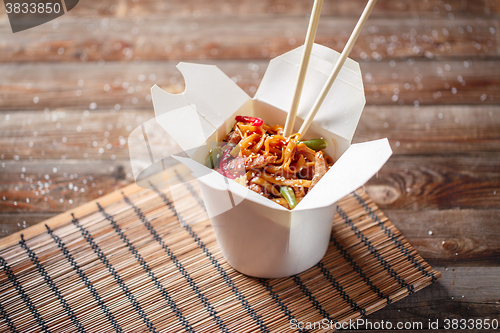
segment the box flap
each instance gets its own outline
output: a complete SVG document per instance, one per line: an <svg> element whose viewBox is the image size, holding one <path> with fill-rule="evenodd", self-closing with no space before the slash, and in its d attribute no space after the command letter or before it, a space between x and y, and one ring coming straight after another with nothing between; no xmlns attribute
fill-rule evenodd
<svg viewBox="0 0 500 333"><path fill-rule="evenodd" d="M366 183L369 179L379 171L392 154L392 150L387 138L378 140L355 144L351 145L340 158L321 179L318 183L302 200L295 209L302 210L319 207L329 206Z"/></svg>
<svg viewBox="0 0 500 333"><path fill-rule="evenodd" d="M165 113L156 117L158 123L179 146L192 158L197 159L204 158L208 150L206 147L206 140L216 129L202 117L197 113L195 105L188 105ZM201 156L197 155L202 148Z"/></svg>
<svg viewBox="0 0 500 333"><path fill-rule="evenodd" d="M140 186L144 188L150 188L149 180L150 176L161 172L171 164L169 157L173 155L185 152L175 141L160 125L155 117L145 122L133 130L129 135L128 140L128 144L130 160L135 181ZM164 180L154 185L160 188L166 188Z"/></svg>
<svg viewBox="0 0 500 333"><path fill-rule="evenodd" d="M156 115L158 116L179 108L191 105L196 105L197 112L209 123L215 128L219 128L223 124L225 120L251 98L233 81L217 67L213 65L205 65L180 62L177 67L184 77L186 87L184 92L180 94L171 94L163 90L157 86L153 86L151 90L153 103Z"/></svg>

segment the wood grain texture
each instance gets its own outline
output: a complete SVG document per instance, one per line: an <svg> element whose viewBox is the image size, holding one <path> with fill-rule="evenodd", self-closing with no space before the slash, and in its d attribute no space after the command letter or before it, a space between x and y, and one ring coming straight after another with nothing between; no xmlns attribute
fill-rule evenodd
<svg viewBox="0 0 500 333"><path fill-rule="evenodd" d="M123 187L133 181L129 160L86 160L82 159L66 160L58 160L42 159L31 162L19 163L11 162L1 163L2 169L0 176L0 209L3 213L12 212L29 212L44 213L62 212L80 205Z"/></svg>
<svg viewBox="0 0 500 333"><path fill-rule="evenodd" d="M104 160L125 159L129 158L127 139L131 131L146 121L154 117L154 112L152 108L147 110L130 110L126 112L118 112L114 110L93 110L93 111L63 108L52 111L8 111L0 113L4 121L0 123L0 146L1 156L6 160L18 158L22 160L45 159L97 159Z"/></svg>
<svg viewBox="0 0 500 333"><path fill-rule="evenodd" d="M500 210L497 208L488 210L470 209L424 210L409 212L405 209L384 211L389 218L417 250L433 266L449 265L454 266L497 266L500 259L500 245L498 241L500 237L500 227L498 221Z"/></svg>
<svg viewBox="0 0 500 333"><path fill-rule="evenodd" d="M0 237L4 237L8 236L37 224L50 218L57 215L57 213L52 213L15 213L14 214L8 213L0 213Z"/></svg>
<svg viewBox="0 0 500 333"><path fill-rule="evenodd" d="M49 63L4 64L0 66L0 110L35 109L48 109L78 107L88 109L94 107L123 109L152 107L149 90L154 83L173 94L184 91L184 82L180 72L175 67L178 62L143 62L139 63L107 62L101 66L96 63L83 63L77 66L70 63L53 64ZM470 105L498 104L497 98L500 94L500 60L478 60L430 61L409 59L405 61L383 62L364 62L360 64L363 75L367 105ZM255 92L269 63L265 60L253 61L236 60L224 61L196 62L216 65L252 97Z"/></svg>
<svg viewBox="0 0 500 333"><path fill-rule="evenodd" d="M444 318L469 319L488 318L497 320L500 307L500 294L496 281L500 271L499 267L457 267L451 266L438 266L434 268L442 273L442 277L439 282L427 288L381 310L370 317L371 319L388 320L394 322L411 318L411 322L422 321L427 324L429 319L440 319L442 324ZM443 329L441 332L450 332Z"/></svg>
<svg viewBox="0 0 500 333"><path fill-rule="evenodd" d="M50 24L15 34L5 34L10 29L8 22L0 23L0 33L4 34L0 51L0 62L29 62L33 59L53 62L124 61L231 59L271 59L304 43L308 20L305 16L250 17L242 16L195 18L178 18L150 17L146 19L122 17L103 20L99 23L93 18L74 17L69 16L58 19L56 29ZM387 60L412 57L430 59L498 56L498 42L495 35L496 23L494 19L459 18L452 20L425 18L416 15L408 19L390 20L379 18L369 18L350 56L357 60ZM358 19L357 14L355 18L335 17L321 17L315 41L341 52Z"/></svg>
<svg viewBox="0 0 500 333"><path fill-rule="evenodd" d="M396 106L367 106L364 110L354 136L353 142L361 142L388 137L395 155L403 154L408 155L425 155L436 154L440 155L465 153L488 152L494 153L500 151L500 132L496 129L500 128L500 109L499 105L485 106L455 106L421 106L416 108L407 106L400 107Z"/></svg>
<svg viewBox="0 0 500 333"><path fill-rule="evenodd" d="M374 201L383 209L406 209L410 212L426 209L463 209L467 208L490 209L500 208L500 155L496 153L478 153L474 154L439 155L419 156L393 156L389 160L374 178L369 181L366 186L368 192Z"/></svg>

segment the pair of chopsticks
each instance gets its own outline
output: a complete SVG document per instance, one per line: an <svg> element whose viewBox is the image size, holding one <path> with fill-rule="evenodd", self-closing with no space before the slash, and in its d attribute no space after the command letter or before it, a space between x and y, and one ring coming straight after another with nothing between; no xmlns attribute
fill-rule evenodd
<svg viewBox="0 0 500 333"><path fill-rule="evenodd" d="M318 25L321 9L323 4L323 0L315 0L309 24L304 47L304 52L302 57L291 108L287 116L284 132L284 137L289 137L292 133L299 104L308 65ZM312 107L299 130L299 134L303 137L309 128L314 118L322 104L352 49L377 0L369 0L351 35L326 83Z"/></svg>

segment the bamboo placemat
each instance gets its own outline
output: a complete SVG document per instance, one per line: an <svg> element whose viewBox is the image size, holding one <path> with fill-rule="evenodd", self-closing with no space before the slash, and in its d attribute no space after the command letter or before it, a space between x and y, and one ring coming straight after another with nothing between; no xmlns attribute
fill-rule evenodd
<svg viewBox="0 0 500 333"><path fill-rule="evenodd" d="M441 275L427 264L366 194L352 193L339 201L328 251L320 263L305 272L291 277L278 279L257 279L240 274L227 264L221 254L209 221L182 227L178 221L187 222L184 217L203 213L199 195L194 187L186 186L183 204L174 206L167 190L143 190L134 184L48 220L23 231L0 240L0 331L33 332L144 332L293 332L290 321L319 322L325 319L335 322L364 317L438 280ZM184 171L176 171L176 177L182 177Z"/></svg>

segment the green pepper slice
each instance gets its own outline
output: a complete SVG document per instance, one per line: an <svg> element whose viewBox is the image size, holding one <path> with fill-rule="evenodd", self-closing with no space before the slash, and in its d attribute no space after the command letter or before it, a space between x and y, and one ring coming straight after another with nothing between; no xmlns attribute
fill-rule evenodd
<svg viewBox="0 0 500 333"><path fill-rule="evenodd" d="M328 146L328 142L322 138L318 138L320 139L313 139L304 141L300 141L297 143L303 143L308 147L316 151L327 148Z"/></svg>
<svg viewBox="0 0 500 333"><path fill-rule="evenodd" d="M221 149L218 147L214 147L210 152L208 156L205 164L208 168L212 169L217 168L223 155Z"/></svg>
<svg viewBox="0 0 500 333"><path fill-rule="evenodd" d="M280 191L281 195L286 199L291 209L295 208L297 205L297 204L293 188L288 186L281 186Z"/></svg>

